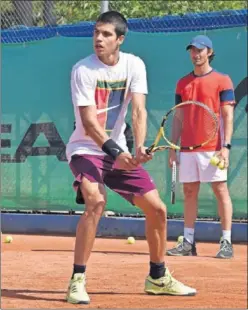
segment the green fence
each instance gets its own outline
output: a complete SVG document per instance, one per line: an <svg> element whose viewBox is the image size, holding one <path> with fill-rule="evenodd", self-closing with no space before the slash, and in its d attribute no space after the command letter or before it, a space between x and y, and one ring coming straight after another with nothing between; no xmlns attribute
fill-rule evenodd
<svg viewBox="0 0 248 310"><path fill-rule="evenodd" d="M1 210L45 210L56 211L79 210L83 208L75 204L75 195L71 186L73 179L65 158L65 146L73 128L73 112L70 95L70 72L73 65L80 59L92 53L92 38L57 37L32 43L12 44L2 44L2 75L1 174ZM122 50L139 55L147 65L149 89L148 102L148 110L149 118L147 144L153 139L161 118L161 114L173 105L175 85L177 80L192 69L190 59L185 47L193 36L202 32L163 33L143 33L129 32ZM247 35L245 27L206 31L214 43L216 55L213 65L217 70L229 74L234 82L239 103L235 111L235 128L229 173L229 184L234 206L234 218L247 218L247 114L245 110L247 102ZM169 215L181 216L183 211L182 190L178 184L177 204L173 206L169 203L170 191L170 171L167 167L167 152L160 152L146 167L152 175L157 185L162 198L168 205ZM209 185L203 185L200 192L199 217L216 217L216 203ZM123 214L133 214L141 212L112 192L108 191L108 209Z"/></svg>

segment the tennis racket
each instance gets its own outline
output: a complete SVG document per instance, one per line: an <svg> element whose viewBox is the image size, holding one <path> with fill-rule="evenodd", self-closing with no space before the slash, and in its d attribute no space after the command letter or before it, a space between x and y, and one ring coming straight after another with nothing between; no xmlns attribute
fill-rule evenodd
<svg viewBox="0 0 248 310"><path fill-rule="evenodd" d="M174 204L175 204L176 192L176 176L177 170L176 163L177 162L173 161L172 166L172 174L171 189L171 203Z"/></svg>
<svg viewBox="0 0 248 310"><path fill-rule="evenodd" d="M186 101L174 106L164 115L159 129L153 144L146 149L147 154L149 154L167 149L182 150L187 150L191 151L208 144L216 136L219 126L217 117L213 110L203 103L197 101L193 101ZM160 145L161 140L167 144Z"/></svg>
<svg viewBox="0 0 248 310"><path fill-rule="evenodd" d="M191 151L201 147L211 142L212 139L216 136L218 129L218 119L214 112L207 106L201 102L193 101L185 101L175 106L164 115L159 129L153 144L146 149L147 154L153 153L157 151L161 151L166 149L181 150L186 150ZM176 195L176 179L177 169L176 162L172 162L172 169L171 192L171 203L175 205ZM161 145L160 143L161 140L167 144Z"/></svg>

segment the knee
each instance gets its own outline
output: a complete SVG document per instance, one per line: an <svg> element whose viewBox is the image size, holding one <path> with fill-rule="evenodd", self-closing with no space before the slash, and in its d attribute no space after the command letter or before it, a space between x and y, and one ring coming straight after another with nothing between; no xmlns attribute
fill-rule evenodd
<svg viewBox="0 0 248 310"><path fill-rule="evenodd" d="M159 204L161 205L157 208L156 209L156 216L162 220L162 222L165 222L167 217L167 210L164 204Z"/></svg>
<svg viewBox="0 0 248 310"><path fill-rule="evenodd" d="M153 218L154 220L154 222L159 223L161 225L165 225L167 218L167 211L166 207L163 203L162 200L161 202L152 206L151 211L148 216Z"/></svg>
<svg viewBox="0 0 248 310"><path fill-rule="evenodd" d="M212 187L215 194L217 198L224 199L226 200L230 198L228 189L227 184L226 182L219 182L221 183L217 182L219 183L212 184Z"/></svg>
<svg viewBox="0 0 248 310"><path fill-rule="evenodd" d="M165 224L166 222L167 216L167 212L165 204L164 204L159 195L157 190L154 190L147 193L143 196L136 196L134 201L135 205L142 209L145 215L147 220L150 224L152 223L156 223Z"/></svg>
<svg viewBox="0 0 248 310"><path fill-rule="evenodd" d="M184 185L184 194L185 198L192 198L196 196L197 196L198 192L198 188L194 186L192 186Z"/></svg>
<svg viewBox="0 0 248 310"><path fill-rule="evenodd" d="M91 194L89 195L87 195L87 199L85 199L86 207L84 214L87 217L92 216L101 217L104 211L106 204L106 199L103 195Z"/></svg>

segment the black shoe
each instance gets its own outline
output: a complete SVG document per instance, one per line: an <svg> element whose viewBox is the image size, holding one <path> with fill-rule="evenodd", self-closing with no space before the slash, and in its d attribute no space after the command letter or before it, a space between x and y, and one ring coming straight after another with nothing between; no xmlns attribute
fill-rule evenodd
<svg viewBox="0 0 248 310"><path fill-rule="evenodd" d="M196 248L195 243L195 242L192 244L188 242L184 237L183 240L184 241L178 241L177 245L173 248L169 250L168 249L166 254L169 256L197 256Z"/></svg>

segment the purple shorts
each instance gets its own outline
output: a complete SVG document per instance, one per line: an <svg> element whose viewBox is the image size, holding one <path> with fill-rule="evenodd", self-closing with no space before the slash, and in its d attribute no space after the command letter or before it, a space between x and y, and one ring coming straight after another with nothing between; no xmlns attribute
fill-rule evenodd
<svg viewBox="0 0 248 310"><path fill-rule="evenodd" d="M133 204L133 196L141 196L150 191L155 189L156 187L147 171L140 165L136 169L129 171L117 169L114 166L114 161L108 156L94 155L90 155L87 154L83 155L73 155L70 164L70 168L76 180L73 184L75 190L78 190L78 187L82 180L82 177L86 177L89 181L104 184L109 188L120 195L128 201Z"/></svg>

